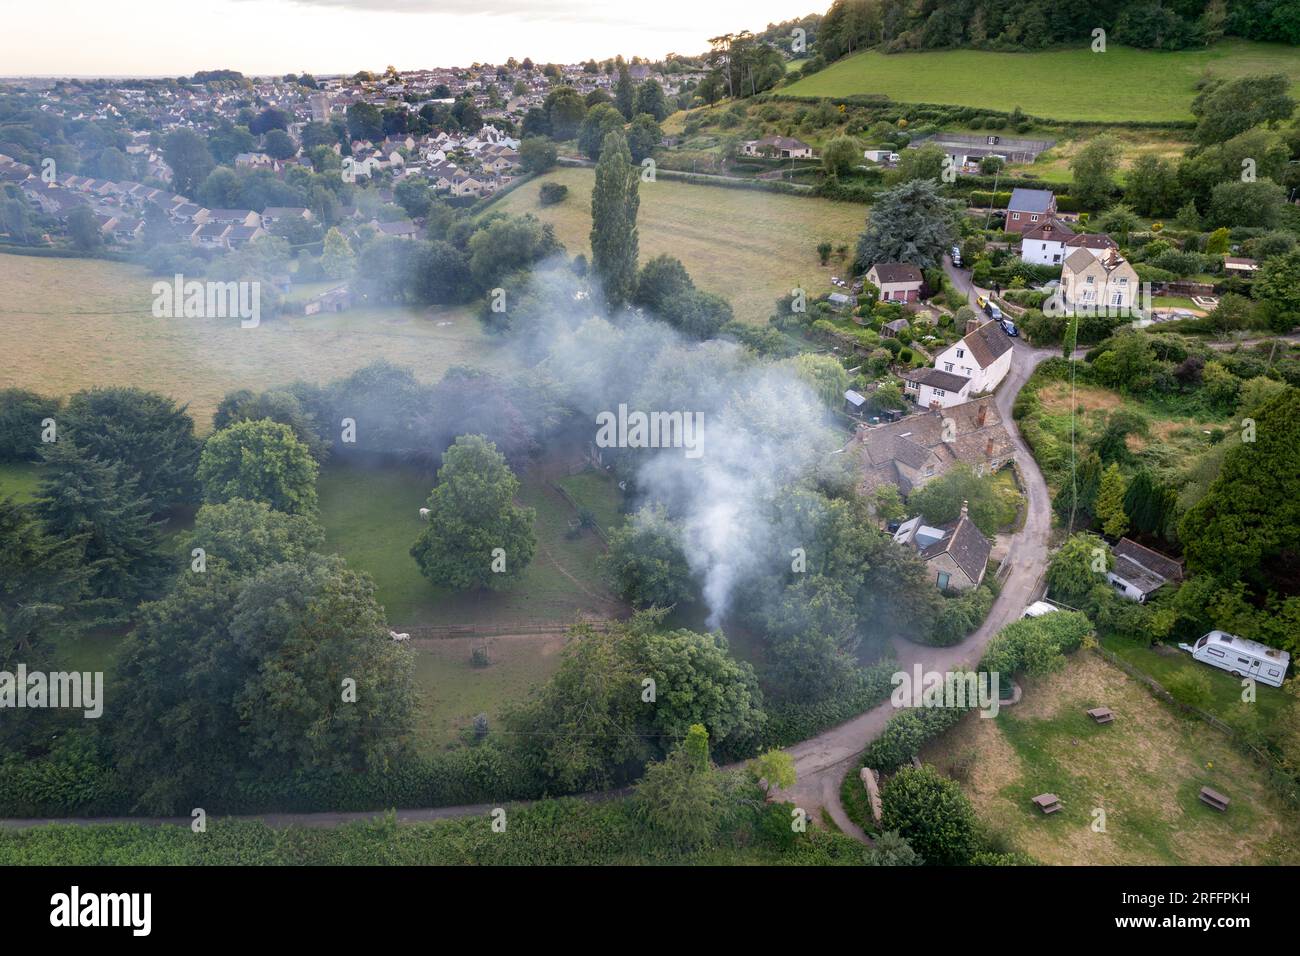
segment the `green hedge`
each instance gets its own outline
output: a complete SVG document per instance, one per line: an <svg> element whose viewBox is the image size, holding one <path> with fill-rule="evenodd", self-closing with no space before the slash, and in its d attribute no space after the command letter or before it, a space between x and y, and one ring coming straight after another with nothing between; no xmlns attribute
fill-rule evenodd
<svg viewBox="0 0 1300 956"><path fill-rule="evenodd" d="M257 821L210 820L206 832L194 835L188 827L135 825L49 826L17 831L0 831L0 866L195 865L597 865L640 863L770 864L785 865L861 865L872 861L874 851L849 837L817 828L774 842L759 828L760 814L787 814L786 807L764 807L755 799L751 808L731 813L713 847L682 853L661 841L636 818L633 804L625 800L597 803L564 799L506 809L506 831L494 833L489 815L400 825L391 817L327 828L291 827L277 830Z"/></svg>

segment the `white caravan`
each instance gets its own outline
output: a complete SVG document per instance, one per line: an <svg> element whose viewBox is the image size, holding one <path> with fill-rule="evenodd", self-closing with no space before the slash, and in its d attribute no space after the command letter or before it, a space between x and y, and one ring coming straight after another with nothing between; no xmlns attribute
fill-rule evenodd
<svg viewBox="0 0 1300 956"><path fill-rule="evenodd" d="M1222 631L1214 630L1201 637L1194 645L1179 643L1180 648L1191 653L1194 659L1228 671L1236 677L1250 677L1272 686L1281 686L1285 677L1289 661L1289 654L1252 640L1234 636Z"/></svg>

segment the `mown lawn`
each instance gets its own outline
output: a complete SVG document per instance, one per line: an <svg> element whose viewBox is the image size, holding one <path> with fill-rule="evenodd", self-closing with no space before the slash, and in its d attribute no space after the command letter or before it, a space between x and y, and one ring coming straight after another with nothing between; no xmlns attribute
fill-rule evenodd
<svg viewBox="0 0 1300 956"><path fill-rule="evenodd" d="M1046 679L1025 681L1025 700L990 720L970 713L953 730L923 749L922 759L959 780L982 822L1017 848L1048 864L1131 865L1212 865L1294 863L1300 860L1300 818L1282 805L1269 786L1266 771L1234 749L1227 737L1196 719L1186 718L1155 698L1141 684L1090 652L1075 653L1063 671ZM1231 798L1230 810L1220 814L1199 802L1200 787L1209 786ZM1045 791L1059 795L1064 809L1046 817L1029 801ZM1111 724L1097 726L1084 711L1099 706L1109 707L1117 716Z"/></svg>
<svg viewBox="0 0 1300 956"><path fill-rule="evenodd" d="M1207 70L1227 78L1257 73L1282 72L1291 76L1293 94L1300 92L1300 54L1290 46L1225 40L1211 48L1172 52L1145 51L1110 45L1104 53L1092 53L1089 42L1082 40L1072 47L1042 52L1010 53L964 50L887 54L870 51L850 57L782 90L785 94L802 97L842 97L857 94L884 94L898 102L947 104L1009 111L1019 107L1028 114L1051 120L1109 122L1190 120L1196 82Z"/></svg>
<svg viewBox="0 0 1300 956"><path fill-rule="evenodd" d="M153 276L137 266L103 261L0 255L0 382L50 395L63 395L94 386L137 386L159 391L189 405L200 431L208 430L216 405L227 392L243 387L261 389L302 380L328 383L380 358L413 368L422 381L433 381L454 364L497 369L509 364L504 348L484 334L480 322L466 309L357 308L344 314L263 318L258 328L242 329L238 321L156 318L151 313Z"/></svg>
<svg viewBox="0 0 1300 956"><path fill-rule="evenodd" d="M773 311L774 301L798 285L813 294L835 291L828 278L843 273L834 258L828 267L820 266L815 248L821 240L853 248L865 222L866 206L750 189L694 185L661 177L656 183L640 183L639 242L641 262L665 253L680 258L699 287L729 299L738 320L763 324ZM595 174L592 168L559 168L512 191L491 207L515 214L531 213L551 224L570 255L581 252L590 259L590 197ZM564 202L543 208L537 200L542 183L557 182L567 186L570 192Z"/></svg>

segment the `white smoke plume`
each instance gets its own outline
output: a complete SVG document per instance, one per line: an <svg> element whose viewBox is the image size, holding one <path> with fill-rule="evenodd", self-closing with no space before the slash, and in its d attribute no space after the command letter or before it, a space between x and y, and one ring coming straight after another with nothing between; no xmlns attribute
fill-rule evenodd
<svg viewBox="0 0 1300 956"><path fill-rule="evenodd" d="M527 355L546 354L540 366L566 389L574 405L591 418L593 439L596 433L595 415L625 406L643 411L702 413L704 425L701 456L690 459L679 448L636 451L635 484L641 499L662 501L684 529L684 551L710 611L709 626L716 626L732 609L738 588L758 571L789 560L790 549L803 543L786 539L771 521L770 503L790 485L827 462L831 452L844 444L844 437L829 427L825 407L788 364L759 360L736 344L715 340L703 343L688 340L654 316L631 311L610 317L596 303L599 298L564 265L551 264L533 274L525 326L515 325Z"/></svg>

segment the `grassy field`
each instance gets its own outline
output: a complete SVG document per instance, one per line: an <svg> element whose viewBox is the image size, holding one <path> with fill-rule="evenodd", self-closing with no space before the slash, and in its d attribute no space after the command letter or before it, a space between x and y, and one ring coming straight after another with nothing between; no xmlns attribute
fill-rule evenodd
<svg viewBox="0 0 1300 956"><path fill-rule="evenodd" d="M1281 805L1265 780L1265 771L1233 748L1226 737L1198 720L1185 718L1150 695L1145 687L1092 653L1079 652L1062 672L1044 680L1026 682L1024 701L989 720L972 713L922 752L922 759L959 780L984 824L1042 863L1105 865L1212 865L1294 863L1300 860L1300 819ZM1198 801L1199 788L1210 785L1233 801L1227 813L1218 813ZM1031 804L1030 797L1046 792L1058 794L1064 809L1046 818ZM1117 716L1110 725L1096 725L1083 711L1096 706L1108 706ZM1093 827L1104 810L1104 832Z"/></svg>
<svg viewBox="0 0 1300 956"><path fill-rule="evenodd" d="M828 278L840 272L839 265L819 266L815 246L822 240L853 247L865 221L865 206L756 190L694 185L662 178L658 182L640 184L639 239L641 262L664 252L680 259L701 288L727 297L738 319L753 323L765 323L777 299L798 285L814 294L835 291ZM581 252L589 256L590 196L595 174L590 168L559 168L509 193L494 207L515 214L530 212L552 224L570 255ZM543 182L560 182L570 189L565 202L549 207L539 206L538 194Z"/></svg>
<svg viewBox="0 0 1300 956"><path fill-rule="evenodd" d="M556 484L563 488L578 505L591 511L600 527L608 533L621 525L625 517L619 507L620 493L613 478L605 473L591 468L576 474L562 477L556 480Z"/></svg>
<svg viewBox="0 0 1300 956"><path fill-rule="evenodd" d="M1202 708L1228 722L1237 722L1243 715L1243 708L1249 707L1264 723L1271 724L1289 715L1296 701L1281 689L1257 684L1257 700L1249 706L1241 702L1242 685L1240 680L1221 670L1196 661L1187 653L1171 645L1155 647L1111 635L1103 639L1103 646L1126 662L1168 688L1175 677L1190 673L1203 675L1209 683L1211 697Z"/></svg>
<svg viewBox="0 0 1300 956"><path fill-rule="evenodd" d="M331 316L265 318L257 328L241 329L237 320L158 319L151 314L153 277L138 267L102 261L0 255L0 383L60 396L91 386L132 385L155 389L188 404L201 432L208 429L215 406L227 392L242 387L259 389L300 380L328 382L380 358L413 368L423 380L436 380L450 366L464 364L497 369L507 362L502 348L483 333L480 323L465 309L362 308Z"/></svg>
<svg viewBox="0 0 1300 956"><path fill-rule="evenodd" d="M507 705L524 701L531 689L549 679L559 665L561 652L566 639L561 635L527 635L489 638L452 638L425 642L416 648L416 676L419 694L416 722L416 744L427 750L437 750L457 743L462 732L472 728L474 717L481 713L488 715L490 726L494 726ZM486 644L490 661L486 666L475 665L470 658L474 647Z"/></svg>
<svg viewBox="0 0 1300 956"><path fill-rule="evenodd" d="M607 616L624 610L600 585L597 563L604 547L591 530L571 539L566 532L577 515L536 468L522 475L521 502L537 510L538 552L519 583L508 591L458 594L433 586L423 577L408 550L422 528L417 509L424 505L433 482L428 476L411 469L374 470L331 463L322 470L318 483L327 548L345 556L350 567L368 572L375 580L377 598L385 607L390 624L397 629L422 624L456 624L569 623L582 613ZM425 748L438 749L454 744L479 712L495 721L506 704L524 699L529 689L547 679L556 668L564 639L561 635L524 634L485 638L454 638L423 642L416 647L418 691L417 740ZM581 474L569 485L582 491L585 504L602 517L617 513L617 490L599 474L591 473L591 481ZM488 645L491 663L484 668L471 663L472 646L484 642Z"/></svg>
<svg viewBox="0 0 1300 956"><path fill-rule="evenodd" d="M322 470L318 485L327 548L343 555L351 567L368 572L375 580L377 597L394 627L435 624L571 622L582 612L607 616L623 609L600 585L597 563L604 546L590 530L573 539L567 534L570 523L577 518L573 508L535 472L523 473L520 502L537 510L538 552L518 584L506 591L456 594L433 586L422 576L409 550L422 528L417 510L425 504L434 480L412 469L375 470L330 464Z"/></svg>
<svg viewBox="0 0 1300 956"><path fill-rule="evenodd" d="M36 464L24 463L0 463L0 499L12 496L17 502L24 503L29 502L35 498L39 482L39 469Z"/></svg>
<svg viewBox="0 0 1300 956"><path fill-rule="evenodd" d="M803 97L841 97L856 94L885 94L895 101L948 104L1010 111L1018 106L1028 114L1054 120L1106 122L1190 120L1195 83L1206 71L1227 78L1256 73L1282 72L1291 76L1293 94L1300 91L1300 53L1289 46L1225 40L1211 48L1174 52L1143 51L1111 45L1104 53L1095 53L1082 41L1075 48L1029 53L1006 53L969 50L953 50L885 55L872 50L843 60L782 90L789 95Z"/></svg>

